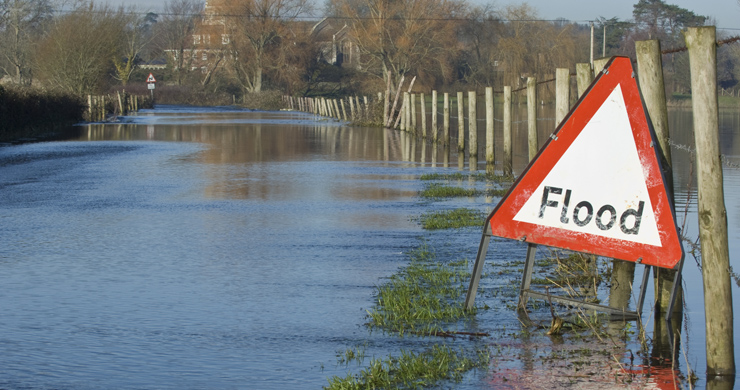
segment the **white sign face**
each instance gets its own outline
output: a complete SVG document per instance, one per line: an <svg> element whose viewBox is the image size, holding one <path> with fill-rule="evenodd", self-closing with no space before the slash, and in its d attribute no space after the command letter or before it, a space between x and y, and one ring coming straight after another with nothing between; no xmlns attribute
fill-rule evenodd
<svg viewBox="0 0 740 390"><path fill-rule="evenodd" d="M155 83L156 81L156 80L153 75L153 74L150 73L146 81L148 83Z"/></svg>
<svg viewBox="0 0 740 390"><path fill-rule="evenodd" d="M148 85L148 89L155 89L155 84L153 83L149 83Z"/></svg>
<svg viewBox="0 0 740 390"><path fill-rule="evenodd" d="M653 206L650 199L646 182L647 178L638 154L621 87L619 83L571 145L514 217L516 221L656 246L662 246Z"/></svg>

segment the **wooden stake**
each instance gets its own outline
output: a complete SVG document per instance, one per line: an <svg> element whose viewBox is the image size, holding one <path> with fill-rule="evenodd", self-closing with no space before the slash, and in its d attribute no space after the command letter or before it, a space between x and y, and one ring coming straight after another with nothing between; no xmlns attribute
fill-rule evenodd
<svg viewBox="0 0 740 390"><path fill-rule="evenodd" d="M485 91L486 107L486 157L487 169L493 170L495 163L495 150L494 127L494 102L493 87L486 87Z"/></svg>
<svg viewBox="0 0 740 390"><path fill-rule="evenodd" d="M437 90L432 90L431 117L431 121L432 139L435 143L439 141L438 136L438 120L437 115L438 105L437 98L438 100Z"/></svg>
<svg viewBox="0 0 740 390"><path fill-rule="evenodd" d="M580 98L592 82L594 78L590 63L577 63L576 66L576 73L577 89L578 97Z"/></svg>
<svg viewBox="0 0 740 390"><path fill-rule="evenodd" d="M425 94L422 92L420 95L421 120L421 133L422 137L426 139L427 137L427 132L426 107Z"/></svg>
<svg viewBox="0 0 740 390"><path fill-rule="evenodd" d="M504 86L503 120L503 172L504 176L512 176L513 174L512 136L511 116L512 104L511 96L512 92L511 86Z"/></svg>
<svg viewBox="0 0 740 390"><path fill-rule="evenodd" d="M465 148L465 129L464 106L464 97L463 92L457 92L457 101L458 123L458 151L463 152Z"/></svg>
<svg viewBox="0 0 740 390"><path fill-rule="evenodd" d="M449 93L444 93L443 96L443 144L449 146L450 144L450 108Z"/></svg>
<svg viewBox="0 0 740 390"><path fill-rule="evenodd" d="M555 121L555 125L558 126L570 110L570 73L568 68L556 68L556 102Z"/></svg>
<svg viewBox="0 0 740 390"><path fill-rule="evenodd" d="M664 164L664 176L669 198L673 203L673 181L671 148L669 142L670 137L668 125L668 117L664 84L660 42L656 40L635 42L637 58L639 85L661 151ZM664 269L655 268L655 308L658 313L662 313L669 307L671 294L676 271ZM682 305L678 304L674 306L674 313L682 312ZM682 290L680 286L676 300L682 302Z"/></svg>
<svg viewBox="0 0 740 390"><path fill-rule="evenodd" d="M708 376L735 375L733 326L732 285L729 270L729 256L726 213L723 188L723 176L718 129L717 65L716 58L716 34L715 27L691 27L685 33L686 45L688 49L691 74L692 98L697 170L699 232L701 243L702 267L705 306L707 371Z"/></svg>
<svg viewBox="0 0 740 390"><path fill-rule="evenodd" d="M478 146L477 135L477 97L475 91L468 91L468 110L469 114L468 123L469 145L469 156L473 157L477 157Z"/></svg>
<svg viewBox="0 0 740 390"><path fill-rule="evenodd" d="M528 77L527 82L527 107L528 129L528 145L529 159L530 161L535 157L538 152L539 146L538 146L537 111L537 100L536 79L533 77Z"/></svg>

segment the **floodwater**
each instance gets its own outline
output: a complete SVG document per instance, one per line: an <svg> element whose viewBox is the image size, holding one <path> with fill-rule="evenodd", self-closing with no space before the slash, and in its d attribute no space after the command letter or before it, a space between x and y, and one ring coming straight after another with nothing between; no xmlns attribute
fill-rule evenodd
<svg viewBox="0 0 740 390"><path fill-rule="evenodd" d="M375 357L386 356L401 347L420 346L437 340L396 337L367 331L365 312L373 303L374 288L407 262L405 253L426 241L443 255L474 259L480 235L479 229L425 233L413 219L431 208L468 207L490 210L498 199L478 198L433 202L418 199L421 173L469 171L466 161L453 151L436 149L399 132L346 126L301 113L165 106L125 118L121 124L94 124L76 127L64 141L1 146L0 156L0 388L9 389L136 389L231 388L288 389L321 388L334 375L343 376L360 368L337 365L337 352L363 344ZM721 114L722 153L726 156L725 183L731 254L737 253L740 240L740 175L739 112L730 110ZM691 112L677 110L671 113L679 222L688 204L685 235L696 238L695 197L691 183ZM685 269L689 342L681 344L690 368L704 378L704 325L701 275L693 258L687 257ZM468 327L500 334L520 326L511 310L497 304L496 298L482 294L479 301L493 306ZM478 389L499 387L486 371L468 374L459 388ZM490 252L493 260L523 256L524 250L518 243L503 242ZM516 141L515 171L526 165L526 142L520 136ZM482 280L482 289L495 282ZM685 361L678 366L685 374Z"/></svg>

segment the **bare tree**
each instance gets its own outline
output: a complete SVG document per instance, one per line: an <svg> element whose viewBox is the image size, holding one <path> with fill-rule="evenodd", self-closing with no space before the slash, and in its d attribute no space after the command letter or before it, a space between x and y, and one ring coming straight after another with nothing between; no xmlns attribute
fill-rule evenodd
<svg viewBox="0 0 740 390"><path fill-rule="evenodd" d="M30 52L31 42L39 36L45 23L51 20L52 12L51 3L47 0L1 0L0 5L0 50L2 57L0 64L4 73L13 76L15 82L19 84L30 84L32 79Z"/></svg>
<svg viewBox="0 0 740 390"><path fill-rule="evenodd" d="M464 78L467 82L489 86L500 82L496 77L503 65L498 57L497 44L505 27L498 14L490 4L482 7L476 7L470 10L467 16L468 21L460 26L459 39L464 46L460 67Z"/></svg>
<svg viewBox="0 0 740 390"><path fill-rule="evenodd" d="M539 17L536 11L525 3L519 6L511 5L504 9L502 16L506 21L505 27L496 47L495 58L499 59L504 73L504 84L515 86L519 86L523 76L534 76L540 78L547 75L552 75L556 67L572 67L575 63L585 61L587 57L588 37L584 34L579 34L578 26L564 21L560 22L550 22L538 21Z"/></svg>
<svg viewBox="0 0 740 390"><path fill-rule="evenodd" d="M291 29L291 25L302 14L310 11L310 3L306 0L237 0L230 3L227 13L226 25L230 35L230 43L232 55L231 68L237 80L246 92L261 92L263 85L264 72L271 70L277 70L276 66L294 44L294 36Z"/></svg>
<svg viewBox="0 0 740 390"><path fill-rule="evenodd" d="M194 47L193 35L197 25L202 17L203 4L197 0L171 0L166 3L155 28L155 32L159 48L164 51L167 55L174 81L180 86L185 76L190 70L193 58L192 51Z"/></svg>
<svg viewBox="0 0 740 390"><path fill-rule="evenodd" d="M69 13L58 18L36 47L35 62L39 77L50 86L81 95L96 92L106 88L107 77L113 70L112 59L117 55L125 25L125 15L122 9L115 11L106 6L96 6L91 3L81 6Z"/></svg>
<svg viewBox="0 0 740 390"><path fill-rule="evenodd" d="M152 23L156 22L154 15L150 13L143 17L139 16L134 10L130 10L123 16L125 20L125 28L123 32L121 50L120 54L113 59L115 70L114 78L120 81L123 86L127 84L134 69L139 56L144 49L152 40Z"/></svg>
<svg viewBox="0 0 740 390"><path fill-rule="evenodd" d="M355 41L365 60L361 67L384 79L390 70L394 79L393 84L401 77L411 73L421 75L436 69L443 75L450 72L452 68L451 60L457 57L458 44L456 31L458 24L463 22L459 18L465 14L466 2L456 0L332 0L330 7L336 15L349 20Z"/></svg>

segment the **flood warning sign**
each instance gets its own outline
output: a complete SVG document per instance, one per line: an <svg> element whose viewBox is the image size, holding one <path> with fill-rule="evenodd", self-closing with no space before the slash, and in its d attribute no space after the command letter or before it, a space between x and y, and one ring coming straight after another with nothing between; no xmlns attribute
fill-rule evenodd
<svg viewBox="0 0 740 390"><path fill-rule="evenodd" d="M636 147L620 86L618 84L611 94L516 215L515 220L545 226L659 246L661 243L642 165ZM611 130L604 131L605 126Z"/></svg>
<svg viewBox="0 0 740 390"><path fill-rule="evenodd" d="M493 235L669 268L673 268L683 256L672 206L668 197L658 157L658 151L641 99L630 60L625 57L614 57L555 132L490 215L488 222Z"/></svg>

